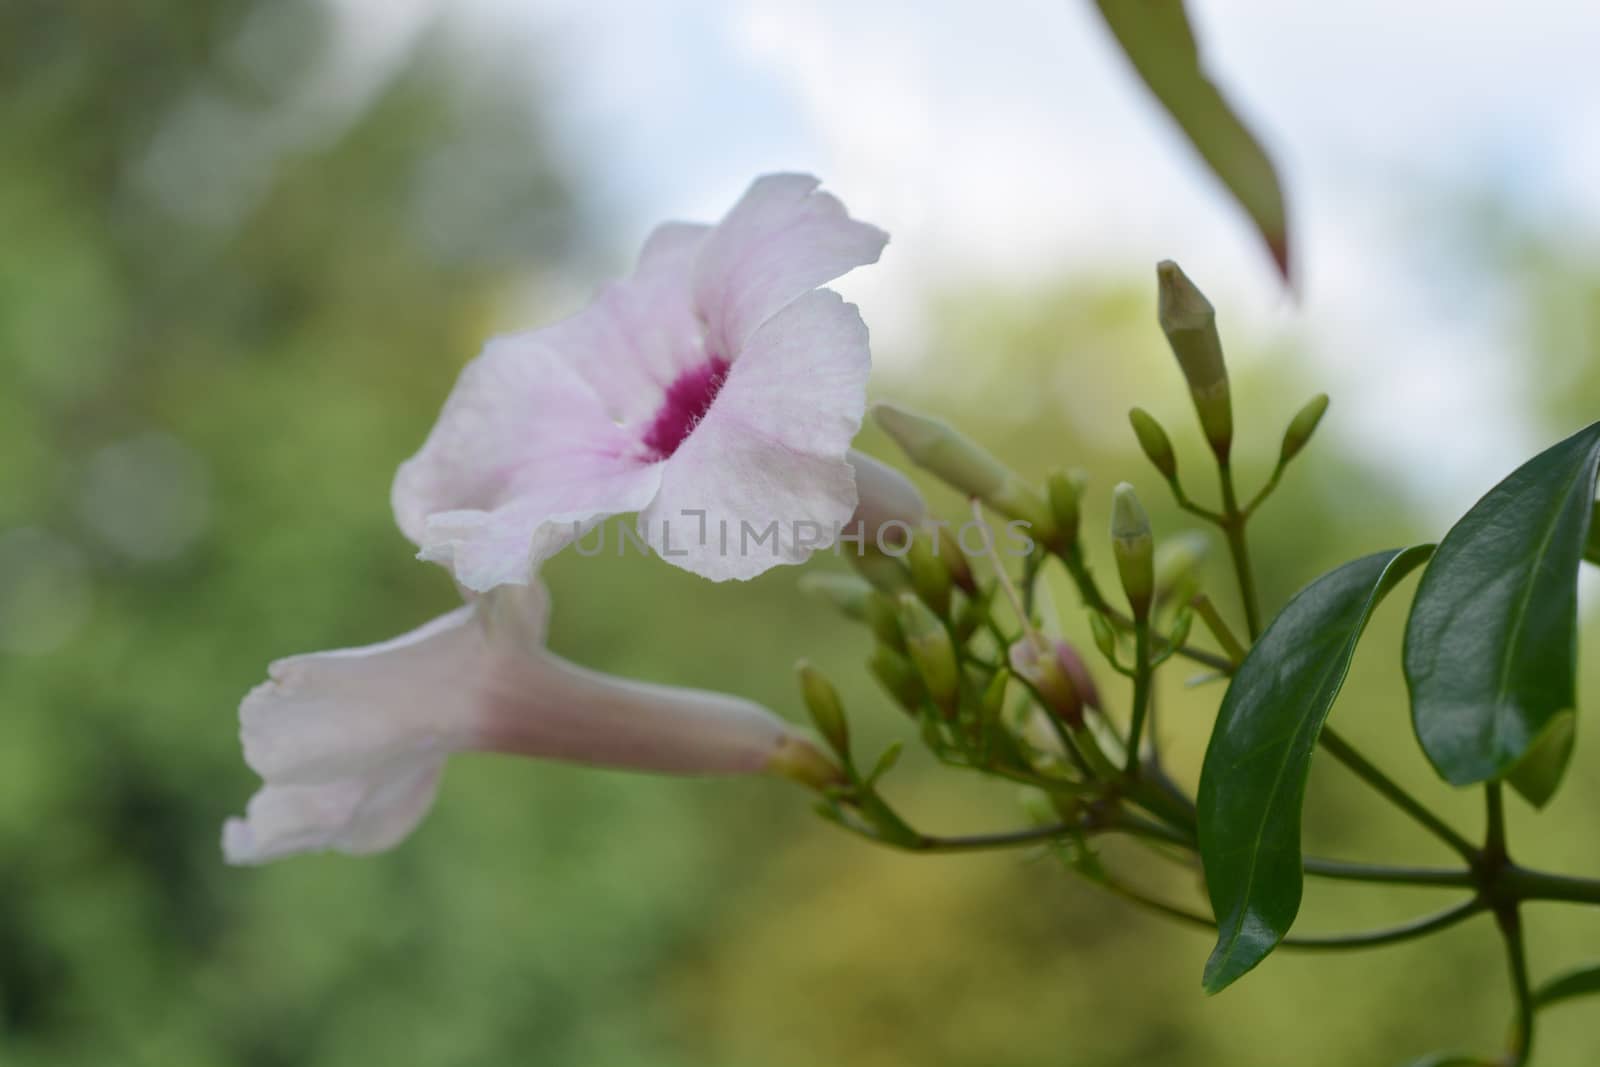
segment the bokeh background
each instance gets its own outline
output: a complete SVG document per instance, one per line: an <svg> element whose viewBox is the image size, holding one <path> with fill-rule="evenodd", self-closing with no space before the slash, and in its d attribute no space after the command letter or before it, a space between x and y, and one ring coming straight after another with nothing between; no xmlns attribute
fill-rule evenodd
<svg viewBox="0 0 1600 1067"><path fill-rule="evenodd" d="M488 335L570 313L664 217L714 218L762 170L810 169L895 238L882 266L843 283L875 329L875 393L952 416L1028 473L1080 464L1101 491L1127 476L1161 502L1121 417L1137 401L1163 417L1196 470L1198 438L1153 320L1153 260L1175 255L1220 305L1236 376L1245 480L1263 475L1284 420L1313 391L1335 395L1328 423L1255 536L1270 602L1348 556L1432 535L1530 452L1600 414L1600 125L1590 64L1600 16L1580 5L1194 2L1219 74L1279 158L1300 239L1300 295L1285 296L1241 221L1146 100L1078 0L989 3L427 3L395 0L5 0L0 5L0 1064L455 1065L529 1063L547 1067L983 1067L1394 1063L1433 1047L1494 1048L1509 1015L1498 945L1485 919L1417 945L1333 958L1281 953L1215 1000L1198 990L1209 938L1132 911L1023 852L935 859L878 852L816 821L804 796L778 783L657 780L479 757L454 763L434 814L404 846L380 858L312 857L251 871L221 865L217 831L255 787L237 752L235 706L272 657L387 638L451 606L444 574L413 560L386 507L392 469L420 443L457 371ZM804 654L839 678L866 747L908 735L867 682L865 641L795 590L796 571L715 587L653 561L568 556L551 566L557 649L597 669L744 693L798 717L789 669ZM1382 610L1336 715L1382 763L1476 833L1478 801L1437 784L1410 742L1396 652L1404 598ZM1447 859L1336 768L1317 768L1307 833L1324 855L1423 862ZM1565 791L1544 818L1512 811L1514 850L1527 860L1599 875L1597 750L1586 732ZM1016 825L1015 797L909 758L892 791L929 831ZM1379 924L1437 906L1434 894L1310 885L1302 930ZM1218 691L1184 688L1181 667L1162 680L1162 728L1178 768L1193 777ZM1532 914L1532 956L1539 974L1600 954L1600 917L1548 906ZM1595 1009L1578 1003L1547 1015L1540 1040L1548 1067L1600 1062ZM1106 849L1174 900L1198 900L1195 881ZM1162 534L1185 525L1158 505Z"/></svg>

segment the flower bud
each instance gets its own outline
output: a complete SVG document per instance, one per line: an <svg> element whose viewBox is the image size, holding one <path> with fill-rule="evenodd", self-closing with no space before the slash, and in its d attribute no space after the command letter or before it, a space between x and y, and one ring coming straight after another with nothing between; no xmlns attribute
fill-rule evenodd
<svg viewBox="0 0 1600 1067"><path fill-rule="evenodd" d="M797 666L802 695L813 722L819 732L841 759L849 759L849 734L847 720L837 691L825 676L808 662L803 660Z"/></svg>
<svg viewBox="0 0 1600 1067"><path fill-rule="evenodd" d="M978 584L968 558L960 543L959 530L954 530L938 541L939 557L948 570L954 584L970 597L976 596L978 592Z"/></svg>
<svg viewBox="0 0 1600 1067"><path fill-rule="evenodd" d="M1063 640L1054 641L1057 659L1066 673L1083 701L1088 707L1096 709L1101 707L1100 697L1092 675L1084 661L1074 646Z"/></svg>
<svg viewBox="0 0 1600 1067"><path fill-rule="evenodd" d="M875 420L904 451L913 463L970 497L978 498L1008 517L1029 522L1038 540L1049 541L1055 534L1055 522L1043 499L1016 474L985 450L943 422L880 403L872 408Z"/></svg>
<svg viewBox="0 0 1600 1067"><path fill-rule="evenodd" d="M1174 262L1166 260L1157 265L1159 294L1158 319L1188 383L1193 401L1206 437L1217 457L1225 461L1230 450L1233 433L1230 391L1222 349L1215 323L1215 310L1207 299Z"/></svg>
<svg viewBox="0 0 1600 1067"><path fill-rule="evenodd" d="M809 742L799 737L789 736L784 739L768 760L764 768L766 772L795 782L821 792L848 783L842 770L827 756Z"/></svg>
<svg viewBox="0 0 1600 1067"><path fill-rule="evenodd" d="M852 448L846 456L854 471L858 503L849 525L860 530L865 544L880 547L901 548L914 529L926 518L926 505L921 493L900 471Z"/></svg>
<svg viewBox="0 0 1600 1067"><path fill-rule="evenodd" d="M869 670L900 707L913 716L919 715L926 693L915 667L909 660L888 647L880 645L875 650L868 662Z"/></svg>
<svg viewBox="0 0 1600 1067"><path fill-rule="evenodd" d="M1058 527L1060 539L1064 547L1069 547L1076 542L1080 518L1080 501L1087 483L1087 477L1082 471L1074 470L1069 472L1054 471L1047 480L1048 497L1053 516Z"/></svg>
<svg viewBox="0 0 1600 1067"><path fill-rule="evenodd" d="M1051 714L1075 728L1082 725L1084 700L1066 669L1056 649L1047 644L1024 637L1012 644L1008 651L1008 660L1013 670L1031 686Z"/></svg>
<svg viewBox="0 0 1600 1067"><path fill-rule="evenodd" d="M867 602L875 592L871 584L856 576L832 573L814 573L803 576L798 583L802 592L820 597L853 621L867 621Z"/></svg>
<svg viewBox="0 0 1600 1067"><path fill-rule="evenodd" d="M960 643L965 643L984 625L989 608L989 599L987 595L980 593L968 598L953 623L956 639Z"/></svg>
<svg viewBox="0 0 1600 1067"><path fill-rule="evenodd" d="M1177 649L1186 644L1192 628L1194 614L1192 610L1186 607L1177 613L1170 633L1167 639L1169 644Z"/></svg>
<svg viewBox="0 0 1600 1067"><path fill-rule="evenodd" d="M1164 538L1162 543L1156 548L1154 560L1154 593L1157 603L1186 603L1199 591L1201 569L1210 547L1208 536L1200 530L1184 530L1171 538Z"/></svg>
<svg viewBox="0 0 1600 1067"><path fill-rule="evenodd" d="M999 723L1003 716L1007 687L1010 676L1006 670L998 670L983 691L980 707L982 721L986 728L990 728Z"/></svg>
<svg viewBox="0 0 1600 1067"><path fill-rule="evenodd" d="M1170 440L1164 429L1157 420L1142 408L1135 407L1129 411L1129 419L1141 449L1150 461L1168 482L1175 480L1177 473L1176 457Z"/></svg>
<svg viewBox="0 0 1600 1067"><path fill-rule="evenodd" d="M881 593L874 591L864 605L864 619L878 641L882 644L898 652L904 652L905 645L894 603L886 596Z"/></svg>
<svg viewBox="0 0 1600 1067"><path fill-rule="evenodd" d="M1113 548L1122 585L1135 619L1142 620L1148 616L1154 586L1153 565L1153 539L1149 519L1132 486L1124 481L1114 488L1111 528Z"/></svg>
<svg viewBox="0 0 1600 1067"><path fill-rule="evenodd" d="M941 619L949 615L953 585L950 571L941 556L934 548L932 536L924 532L912 539L907 558L913 588L925 604Z"/></svg>
<svg viewBox="0 0 1600 1067"><path fill-rule="evenodd" d="M960 671L953 643L944 625L918 597L909 593L902 593L898 601L900 622L911 661L915 665L929 696L942 711L951 712L957 704L960 687Z"/></svg>
<svg viewBox="0 0 1600 1067"><path fill-rule="evenodd" d="M1089 617L1092 636L1099 651L1109 660L1115 663L1117 658L1116 638L1114 631L1106 618L1098 612L1092 612Z"/></svg>
<svg viewBox="0 0 1600 1067"><path fill-rule="evenodd" d="M849 553L849 558L856 571L876 589L882 593L894 596L910 587L910 578L905 566L898 557L881 552L869 544L862 546L861 551Z"/></svg>
<svg viewBox="0 0 1600 1067"><path fill-rule="evenodd" d="M1318 394L1305 404L1292 419L1287 428L1282 443L1279 464L1286 464L1304 448L1315 431L1328 407L1329 399L1326 394Z"/></svg>

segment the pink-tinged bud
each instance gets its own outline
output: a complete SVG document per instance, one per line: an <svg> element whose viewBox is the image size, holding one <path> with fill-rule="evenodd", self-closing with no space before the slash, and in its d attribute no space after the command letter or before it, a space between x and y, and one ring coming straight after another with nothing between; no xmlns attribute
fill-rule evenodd
<svg viewBox="0 0 1600 1067"><path fill-rule="evenodd" d="M1076 667L1070 669L1058 643L1023 638L1012 644L1008 652L1008 660L1014 672L1032 687L1051 714L1075 728L1083 724L1083 709L1087 701L1087 694L1080 691L1078 679L1089 680L1089 692L1093 692L1092 681L1074 652L1069 654Z"/></svg>
<svg viewBox="0 0 1600 1067"><path fill-rule="evenodd" d="M583 669L543 649L548 598L538 583L503 587L404 636L369 647L296 656L271 665L269 681L255 688L240 705L241 735L246 761L264 780L243 818L229 820L224 829L224 853L231 864L256 864L300 852L331 849L359 855L388 849L408 835L430 809L448 755L464 751L498 752L600 766L683 774L790 773L804 757L795 747L804 741L789 725L759 705L730 695L642 683Z"/></svg>
<svg viewBox="0 0 1600 1067"><path fill-rule="evenodd" d="M1058 661L1073 683L1074 687L1086 706L1097 710L1102 706L1095 682L1084 660L1072 645L1064 641L1055 641L1055 647Z"/></svg>
<svg viewBox="0 0 1600 1067"><path fill-rule="evenodd" d="M883 549L893 549L903 546L927 515L926 503L920 491L899 471L853 448L846 454L855 474L858 504L850 522L851 530L859 529L868 544Z"/></svg>

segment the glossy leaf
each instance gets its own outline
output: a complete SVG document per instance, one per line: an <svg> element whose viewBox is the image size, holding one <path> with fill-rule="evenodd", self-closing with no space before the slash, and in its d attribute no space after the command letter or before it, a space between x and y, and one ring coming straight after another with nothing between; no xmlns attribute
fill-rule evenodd
<svg viewBox="0 0 1600 1067"><path fill-rule="evenodd" d="M1600 964L1591 964L1560 975L1541 985L1534 993L1535 1003L1541 1008L1570 999L1600 994Z"/></svg>
<svg viewBox="0 0 1600 1067"><path fill-rule="evenodd" d="M1313 750L1346 674L1361 634L1378 601L1403 577L1429 557L1431 545L1376 553L1343 565L1311 583L1286 605L1242 662L1224 698L1204 761L1198 794L1199 842L1211 902L1219 927L1218 942L1206 965L1202 984L1208 992L1218 992L1264 959L1286 934L1299 908L1302 890L1301 812Z"/></svg>
<svg viewBox="0 0 1600 1067"><path fill-rule="evenodd" d="M1284 280L1289 280L1289 243L1283 193L1271 159L1202 68L1196 41L1182 0L1097 0L1097 7L1136 72L1254 223Z"/></svg>
<svg viewBox="0 0 1600 1067"><path fill-rule="evenodd" d="M1417 739L1440 776L1458 786L1505 778L1534 804L1544 805L1558 786L1572 751L1576 697L1577 574L1589 534L1600 453L1600 422L1537 455L1488 492L1445 536L1421 581L1407 627L1404 663Z"/></svg>

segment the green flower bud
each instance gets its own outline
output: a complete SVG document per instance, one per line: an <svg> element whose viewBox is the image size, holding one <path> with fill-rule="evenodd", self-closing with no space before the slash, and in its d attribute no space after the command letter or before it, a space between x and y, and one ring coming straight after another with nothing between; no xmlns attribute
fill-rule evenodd
<svg viewBox="0 0 1600 1067"><path fill-rule="evenodd" d="M886 596L881 593L874 591L865 604L864 619L878 641L899 653L905 650L904 639L900 629L898 614L893 602Z"/></svg>
<svg viewBox="0 0 1600 1067"><path fill-rule="evenodd" d="M1148 517L1132 486L1124 482L1114 488L1111 528L1113 548L1123 588L1136 619L1147 619L1154 586L1153 565L1153 537Z"/></svg>
<svg viewBox="0 0 1600 1067"><path fill-rule="evenodd" d="M805 593L817 596L826 601L847 617L855 621L867 621L867 603L874 593L872 585L857 576L829 573L814 573L803 576L799 582L799 588Z"/></svg>
<svg viewBox="0 0 1600 1067"><path fill-rule="evenodd" d="M929 696L942 711L951 712L957 705L961 681L958 661L950 635L938 617L915 594L903 593L898 600L900 622L911 661L915 665Z"/></svg>
<svg viewBox="0 0 1600 1067"><path fill-rule="evenodd" d="M799 737L790 736L783 739L762 769L767 773L793 781L821 792L847 784L847 779L842 770L827 756L809 742Z"/></svg>
<svg viewBox="0 0 1600 1067"><path fill-rule="evenodd" d="M926 692L914 665L904 656L885 646L880 645L875 650L868 662L868 669L900 707L913 716L919 715Z"/></svg>
<svg viewBox="0 0 1600 1067"><path fill-rule="evenodd" d="M978 585L969 560L959 541L959 537L955 531L940 537L939 543L939 556L946 566L955 585L970 597L976 596L978 592Z"/></svg>
<svg viewBox="0 0 1600 1067"><path fill-rule="evenodd" d="M1192 628L1194 614L1192 610L1185 608L1177 613L1170 633L1167 640L1172 647L1180 647L1186 644Z"/></svg>
<svg viewBox="0 0 1600 1067"><path fill-rule="evenodd" d="M817 730L841 759L849 759L849 730L843 707L836 690L826 677L808 662L803 660L796 667L804 701Z"/></svg>
<svg viewBox="0 0 1600 1067"><path fill-rule="evenodd" d="M1154 560L1155 599L1159 603L1185 603L1199 592L1201 569L1210 548L1210 540L1204 532L1190 529L1166 539L1156 548Z"/></svg>
<svg viewBox="0 0 1600 1067"><path fill-rule="evenodd" d="M907 557L913 588L921 599L940 619L949 616L953 584L950 571L939 552L935 551L931 535L921 532L912 540ZM951 539L942 538L940 548L941 553Z"/></svg>
<svg viewBox="0 0 1600 1067"><path fill-rule="evenodd" d="M1080 502L1087 483L1087 477L1082 471L1074 470L1070 472L1052 472L1047 481L1047 493L1053 516L1060 532L1060 538L1063 547L1069 547L1076 542L1080 518Z"/></svg>
<svg viewBox="0 0 1600 1067"><path fill-rule="evenodd" d="M1016 474L988 452L943 422L880 403L871 409L875 420L903 450L912 462L968 496L980 499L1000 513L1029 523L1037 540L1048 542L1055 536L1055 521L1043 499Z"/></svg>
<svg viewBox="0 0 1600 1067"><path fill-rule="evenodd" d="M1117 650L1115 633L1109 621L1099 612L1093 612L1089 617L1092 635L1097 648L1109 660L1115 663L1117 658Z"/></svg>
<svg viewBox="0 0 1600 1067"><path fill-rule="evenodd" d="M1225 461L1230 450L1233 433L1230 389L1222 349L1215 323L1215 310L1207 299L1174 262L1167 260L1158 264L1158 320L1187 381L1205 435L1217 457Z"/></svg>
<svg viewBox="0 0 1600 1067"><path fill-rule="evenodd" d="M1142 408L1136 407L1129 411L1129 419L1140 446L1149 460L1169 483L1177 477L1177 461L1170 439L1158 421Z"/></svg>
<svg viewBox="0 0 1600 1067"><path fill-rule="evenodd" d="M863 547L861 551L848 553L849 558L856 571L877 590L891 597L911 587L909 575L905 566L898 557L882 553L870 545Z"/></svg>
<svg viewBox="0 0 1600 1067"><path fill-rule="evenodd" d="M968 598L955 620L953 624L957 641L964 644L983 626L989 607L989 596L981 592Z"/></svg>
<svg viewBox="0 0 1600 1067"><path fill-rule="evenodd" d="M991 728L1001 721L1004 710L1006 693L1010 675L1004 670L1000 670L993 677L983 691L980 707L982 721L986 728Z"/></svg>
<svg viewBox="0 0 1600 1067"><path fill-rule="evenodd" d="M1315 431L1327 409L1330 400L1326 394L1319 394L1306 403L1293 418L1286 429L1280 452L1280 464L1286 464L1304 448Z"/></svg>

